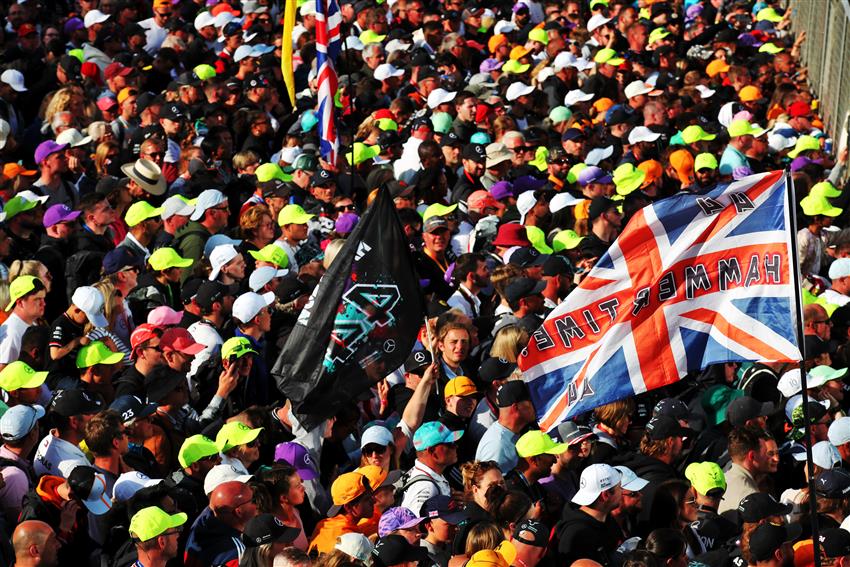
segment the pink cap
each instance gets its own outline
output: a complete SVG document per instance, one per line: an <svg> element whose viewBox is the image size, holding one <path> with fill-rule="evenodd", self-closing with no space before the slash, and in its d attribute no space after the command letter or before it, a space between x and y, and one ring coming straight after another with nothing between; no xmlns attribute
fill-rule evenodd
<svg viewBox="0 0 850 567"><path fill-rule="evenodd" d="M182 319L182 311L178 312L167 306L160 306L149 312L147 319L147 323L158 326L171 326L179 324Z"/></svg>

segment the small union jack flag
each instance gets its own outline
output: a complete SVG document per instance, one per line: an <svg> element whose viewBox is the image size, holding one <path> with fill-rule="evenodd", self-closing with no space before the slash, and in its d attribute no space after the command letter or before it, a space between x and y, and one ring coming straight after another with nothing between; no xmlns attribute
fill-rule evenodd
<svg viewBox="0 0 850 567"><path fill-rule="evenodd" d="M336 0L316 0L316 25L315 29L317 53L318 101L317 114L321 156L330 163L335 164L338 147L338 139L335 121L335 110L334 99L338 86L337 75L335 69L335 62L341 48L341 32L340 28L342 20L341 14Z"/></svg>
<svg viewBox="0 0 850 567"><path fill-rule="evenodd" d="M801 357L795 334L797 317L794 296L797 292L791 263L795 261L790 239L791 227L787 200L788 182L782 171L752 176L717 188L704 195L680 194L641 209L582 283L550 315L532 337L518 363L530 388L541 429L548 431L565 420L599 406L676 382L688 372L714 364L735 361L799 361Z"/></svg>

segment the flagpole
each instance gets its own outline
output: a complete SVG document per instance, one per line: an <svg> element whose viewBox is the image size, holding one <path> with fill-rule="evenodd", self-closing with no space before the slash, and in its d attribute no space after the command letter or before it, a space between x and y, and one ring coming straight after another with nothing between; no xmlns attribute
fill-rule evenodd
<svg viewBox="0 0 850 567"><path fill-rule="evenodd" d="M804 429L803 445L806 451L808 497L809 501L813 548L814 562L815 567L821 567L818 523L813 460L811 442L811 424L810 420L807 378L805 366L805 343L802 292L802 280L800 272L797 243L796 198L794 185L790 170L785 169L785 178L787 190L788 210L791 227L792 263L792 271L795 289L794 298L796 308L797 320L796 331L802 360L798 363L801 375L801 393L803 409Z"/></svg>

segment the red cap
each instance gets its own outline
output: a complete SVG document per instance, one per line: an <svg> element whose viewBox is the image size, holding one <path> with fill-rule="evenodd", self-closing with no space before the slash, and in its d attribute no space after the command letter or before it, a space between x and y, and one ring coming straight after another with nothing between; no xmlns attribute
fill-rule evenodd
<svg viewBox="0 0 850 567"><path fill-rule="evenodd" d="M96 104L99 109L103 111L107 111L117 106L117 101L113 98L107 96L103 96L97 100Z"/></svg>
<svg viewBox="0 0 850 567"><path fill-rule="evenodd" d="M802 101L796 101L789 106L787 110L788 115L793 118L800 117L812 117L812 110L809 104Z"/></svg>
<svg viewBox="0 0 850 567"><path fill-rule="evenodd" d="M485 190L477 190L470 195L467 199L467 206L469 211L481 212L488 208L494 208L499 209L503 206L491 195Z"/></svg>
<svg viewBox="0 0 850 567"><path fill-rule="evenodd" d="M113 62L108 65L104 70L104 77L108 80L113 78L117 76L126 76L132 73L133 69L125 66L119 62Z"/></svg>
<svg viewBox="0 0 850 567"><path fill-rule="evenodd" d="M159 327L145 323L138 326L136 328L132 333L130 339L131 349L134 350L144 343L154 338L160 337L162 333Z"/></svg>
<svg viewBox="0 0 850 567"><path fill-rule="evenodd" d="M475 123L480 124L485 121L486 118L495 113L490 105L483 103L478 103L476 110Z"/></svg>
<svg viewBox="0 0 850 567"><path fill-rule="evenodd" d="M516 246L530 246L531 244L527 236L525 226L517 223L507 223L499 227L496 238L492 245L507 247Z"/></svg>
<svg viewBox="0 0 850 567"><path fill-rule="evenodd" d="M165 331L161 338L161 346L163 350L167 350L180 352L184 354L193 356L204 350L205 346L195 341L190 333L186 329L179 327L172 327Z"/></svg>
<svg viewBox="0 0 850 567"><path fill-rule="evenodd" d="M394 113L388 109L381 109L376 111L373 116L374 120L384 119L388 119L396 121L397 119Z"/></svg>
<svg viewBox="0 0 850 567"><path fill-rule="evenodd" d="M81 64L81 76L92 79L99 83L100 83L100 71L98 66L94 62L88 61Z"/></svg>
<svg viewBox="0 0 850 567"><path fill-rule="evenodd" d="M29 35L37 33L36 29L33 25L28 23L25 23L18 27L17 34L18 37L25 37Z"/></svg>

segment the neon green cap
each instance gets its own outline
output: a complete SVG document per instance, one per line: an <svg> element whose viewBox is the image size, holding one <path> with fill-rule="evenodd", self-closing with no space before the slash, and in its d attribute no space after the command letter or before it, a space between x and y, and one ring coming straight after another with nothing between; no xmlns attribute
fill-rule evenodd
<svg viewBox="0 0 850 567"><path fill-rule="evenodd" d="M727 485L724 473L720 466L713 462L695 462L688 465L684 473L686 477L692 484L697 493L702 495L706 495L710 492L716 490L726 491Z"/></svg>
<svg viewBox="0 0 850 567"><path fill-rule="evenodd" d="M625 62L625 59L621 58L614 49L608 48L602 48L594 57L594 62L598 64L602 64L606 63L613 66L618 66Z"/></svg>
<svg viewBox="0 0 850 567"><path fill-rule="evenodd" d="M129 532L134 538L143 542L148 541L163 534L170 529L176 528L185 524L188 518L186 513L181 512L171 515L155 505L139 510L131 519L129 528Z"/></svg>
<svg viewBox="0 0 850 567"><path fill-rule="evenodd" d="M41 283L43 289L43 284L37 277L27 275L15 278L9 286L10 300L5 309L5 311L10 311L18 300L36 289L36 283L37 279Z"/></svg>
<svg viewBox="0 0 850 567"><path fill-rule="evenodd" d="M800 205L805 215L810 216L823 216L836 217L841 214L842 209L834 206L824 196L815 194L810 194L800 200Z"/></svg>
<svg viewBox="0 0 850 567"><path fill-rule="evenodd" d="M542 254L552 254L554 250L546 244L546 236L542 229L536 226L526 226L526 230L527 236L533 247Z"/></svg>
<svg viewBox="0 0 850 567"><path fill-rule="evenodd" d="M521 436L516 442L516 448L518 456L522 458L537 456L543 454L559 455L567 450L569 444L563 443L557 443L547 434L539 430L531 430Z"/></svg>
<svg viewBox="0 0 850 567"><path fill-rule="evenodd" d="M186 439L183 443L178 453L178 461L182 468L187 468L196 462L204 458L215 455L219 453L218 445L212 440L201 434L196 434Z"/></svg>
<svg viewBox="0 0 850 567"><path fill-rule="evenodd" d="M640 188L645 179L645 172L637 168L632 164L628 162L622 164L613 171L613 179L616 189L617 194L625 196Z"/></svg>
<svg viewBox="0 0 850 567"><path fill-rule="evenodd" d="M683 140L685 144L691 144L700 141L710 141L716 139L716 135L708 133L700 125L690 125L683 130L681 134Z"/></svg>
<svg viewBox="0 0 850 567"><path fill-rule="evenodd" d="M841 196L842 191L837 188L831 183L828 181L823 181L815 184L810 190L810 194L816 194L821 195L828 198L837 197Z"/></svg>
<svg viewBox="0 0 850 567"><path fill-rule="evenodd" d="M598 6L608 6L609 4L609 0L592 0L589 4L589 8L592 10Z"/></svg>
<svg viewBox="0 0 850 567"><path fill-rule="evenodd" d="M193 68L194 74L202 81L206 81L215 77L217 74L216 70L211 65L207 64L200 64Z"/></svg>
<svg viewBox="0 0 850 567"><path fill-rule="evenodd" d="M148 219L161 217L162 211L162 207L154 207L149 203L145 201L139 201L131 205L125 214L125 218L124 219L128 227L133 227Z"/></svg>
<svg viewBox="0 0 850 567"><path fill-rule="evenodd" d="M445 216L450 214L456 210L458 205L457 204L449 205L443 205L439 203L434 203L426 208L423 214L423 222L427 221L430 217L437 216Z"/></svg>
<svg viewBox="0 0 850 567"><path fill-rule="evenodd" d="M280 247L272 243L257 251L255 250L250 250L249 253L255 260L271 263L281 269L287 268L289 264L289 260L285 251Z"/></svg>
<svg viewBox="0 0 850 567"><path fill-rule="evenodd" d="M535 167L542 172L548 170L548 162L549 150L544 146L539 146L535 151L535 157L527 163Z"/></svg>
<svg viewBox="0 0 850 567"><path fill-rule="evenodd" d="M68 54L76 58L82 63L84 62L84 54L83 49L73 49L68 51Z"/></svg>
<svg viewBox="0 0 850 567"><path fill-rule="evenodd" d="M568 171L567 177L566 179L568 183L576 183L578 179L578 175L585 169L589 166L584 162L573 165Z"/></svg>
<svg viewBox="0 0 850 567"><path fill-rule="evenodd" d="M759 47L758 52L762 53L775 54L782 52L785 49L771 42L768 42Z"/></svg>
<svg viewBox="0 0 850 567"><path fill-rule="evenodd" d="M225 452L237 446L246 444L255 440L263 429L262 427L253 429L242 423L237 421L233 421L223 425L217 434L215 442L221 452Z"/></svg>
<svg viewBox="0 0 850 567"><path fill-rule="evenodd" d="M398 131L399 127L397 122L390 118L382 118L377 120L378 127L383 131Z"/></svg>
<svg viewBox="0 0 850 567"><path fill-rule="evenodd" d="M360 33L359 39L364 46L371 43L380 43L388 36L379 34L372 30L368 29Z"/></svg>
<svg viewBox="0 0 850 567"><path fill-rule="evenodd" d="M732 138L748 135L757 136L762 134L764 130L752 124L747 119L739 119L732 121L727 130L731 139Z"/></svg>
<svg viewBox="0 0 850 567"><path fill-rule="evenodd" d="M506 74L521 74L527 72L530 68L530 64L522 64L515 60L511 59L505 63L502 68L502 72Z"/></svg>
<svg viewBox="0 0 850 567"><path fill-rule="evenodd" d="M694 171L696 171L707 168L709 169L716 170L718 167L718 162L716 158L713 154L709 153L702 153L697 155L694 159Z"/></svg>
<svg viewBox="0 0 850 567"><path fill-rule="evenodd" d="M769 21L774 23L778 23L783 20L783 16L778 13L775 8L771 7L767 7L760 10L756 15L756 21Z"/></svg>
<svg viewBox="0 0 850 567"><path fill-rule="evenodd" d="M276 178L281 181L287 181L285 174L279 165L275 163L266 163L261 165L254 171L258 182L264 183Z"/></svg>
<svg viewBox="0 0 850 567"><path fill-rule="evenodd" d="M817 151L821 149L820 142L817 138L809 135L804 135L799 137L793 149L788 154L792 159L798 157L803 151Z"/></svg>
<svg viewBox="0 0 850 567"><path fill-rule="evenodd" d="M529 32L528 36L528 40L540 42L544 45L548 45L549 39L547 33L544 29L540 28L534 28Z"/></svg>
<svg viewBox="0 0 850 567"><path fill-rule="evenodd" d="M3 211L6 215L5 220L10 220L19 214L36 208L41 203L38 201L30 201L19 195L16 195L7 201L3 208Z"/></svg>
<svg viewBox="0 0 850 567"><path fill-rule="evenodd" d="M563 230L557 233L553 240L553 251L558 252L565 250L571 250L577 248L585 237L579 235L573 230Z"/></svg>
<svg viewBox="0 0 850 567"><path fill-rule="evenodd" d="M352 153L355 166L360 164L379 155L381 150L380 145L375 145L369 146L361 142L355 142L353 146L353 152L347 152L346 153L346 158L350 165L352 158Z"/></svg>
<svg viewBox="0 0 850 567"><path fill-rule="evenodd" d="M300 205L291 204L284 207L280 212L278 216L278 223L280 227L288 224L305 224L316 215L306 213Z"/></svg>
<svg viewBox="0 0 850 567"><path fill-rule="evenodd" d="M24 388L36 388L41 386L47 378L48 372L42 372L36 371L23 361L14 361L9 364L0 371L0 388L8 392Z"/></svg>
<svg viewBox="0 0 850 567"><path fill-rule="evenodd" d="M185 268L192 266L193 260L181 257L173 248L168 247L159 248L153 252L148 261L151 267L156 271L160 271L176 267Z"/></svg>
<svg viewBox="0 0 850 567"><path fill-rule="evenodd" d="M648 39L648 44L650 45L657 41L659 41L669 36L670 32L664 28L655 28L650 32Z"/></svg>
<svg viewBox="0 0 850 567"><path fill-rule="evenodd" d="M254 350L249 339L242 337L232 337L223 343L221 350L222 359L228 359L233 356L240 358L249 353L258 354L256 350Z"/></svg>
<svg viewBox="0 0 850 567"><path fill-rule="evenodd" d="M106 344L101 341L94 341L84 346L79 351L76 358L76 364L77 368L86 368L100 364L112 365L120 363L124 359L124 355L119 352L113 352Z"/></svg>

